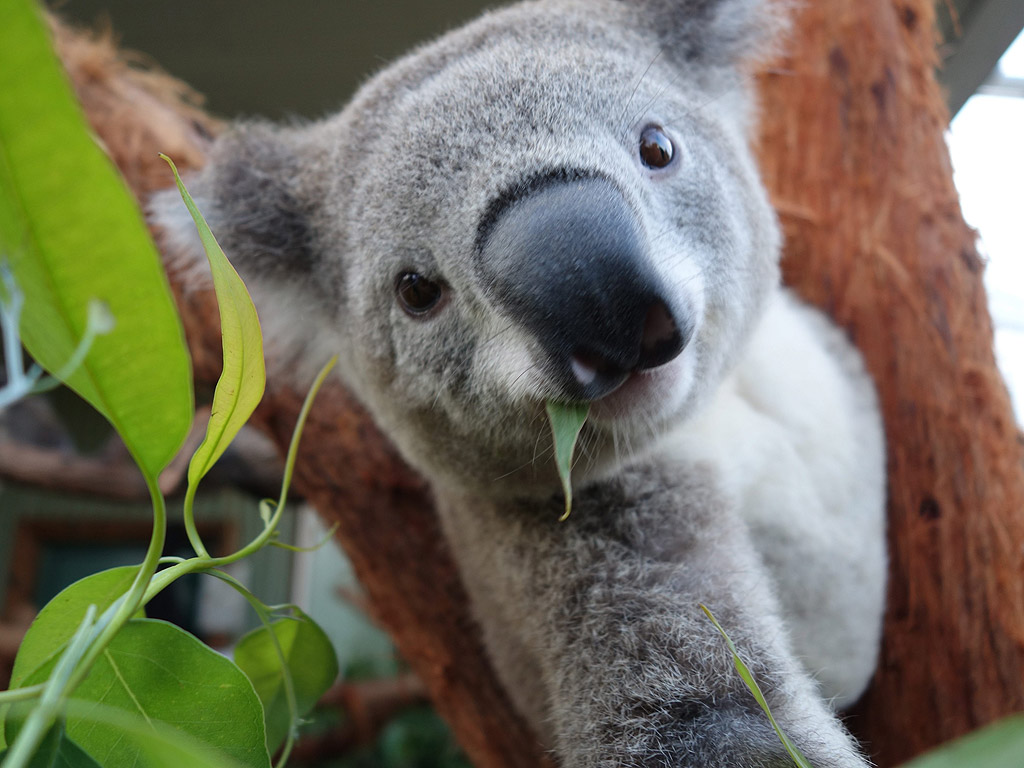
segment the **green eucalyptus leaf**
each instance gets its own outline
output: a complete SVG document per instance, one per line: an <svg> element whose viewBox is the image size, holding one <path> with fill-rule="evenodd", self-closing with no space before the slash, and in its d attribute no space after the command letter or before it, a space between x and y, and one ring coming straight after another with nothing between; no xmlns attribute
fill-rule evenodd
<svg viewBox="0 0 1024 768"><path fill-rule="evenodd" d="M68 737L61 724L57 724L49 731L28 763L28 768L102 768L99 764ZM7 750L0 750L0 764L4 760L7 754Z"/></svg>
<svg viewBox="0 0 1024 768"><path fill-rule="evenodd" d="M734 665L748 689L754 697L771 724L781 742L795 764L799 768L813 768L809 762L777 723L760 688L749 669L739 654L735 645L725 630L706 606L699 606L725 640L733 659Z"/></svg>
<svg viewBox="0 0 1024 768"><path fill-rule="evenodd" d="M25 301L21 322L21 340L35 359L47 370L64 376L67 384L110 420L147 477L154 480L182 445L191 423L193 409L190 364L182 329L160 261L139 209L118 173L89 130L51 46L38 3L28 0L4 0L0 5L0 254L7 257ZM69 371L63 370L86 332L90 301L104 304L117 324L110 332L94 339L80 365Z"/></svg>
<svg viewBox="0 0 1024 768"><path fill-rule="evenodd" d="M261 329L256 310L244 283L227 259L202 215L191 198L171 160L163 156L172 169L180 192L197 228L211 268L220 314L223 354L223 370L216 387L205 439L193 456L188 469L188 483L191 491L216 462L255 409L262 397L265 385L265 371Z"/></svg>
<svg viewBox="0 0 1024 768"><path fill-rule="evenodd" d="M126 716L141 718L148 728L160 728L165 733L178 733L210 750L254 768L271 768L266 746L262 707L249 680L236 665L178 627L162 621L133 618L122 629L97 660L90 673L73 693L73 701L80 705L70 710L65 723L68 735L105 768L132 768L141 764L174 765L162 762L153 763L159 746L141 744L138 739L124 739L121 721ZM90 716L92 705L99 705L105 710L119 711L121 716L101 722ZM30 685L45 680L53 667L52 662L35 671L26 681ZM13 742L20 724L16 721L8 721L8 738ZM187 760L176 765L193 765Z"/></svg>
<svg viewBox="0 0 1024 768"><path fill-rule="evenodd" d="M56 724L47 734L37 750L28 763L28 768L102 768L97 762L69 738L61 724ZM0 753L0 760L4 758L4 753Z"/></svg>
<svg viewBox="0 0 1024 768"><path fill-rule="evenodd" d="M573 456L578 437L589 413L589 403L566 404L548 400L546 407L553 435L556 464L563 488L565 500L565 512L560 520L565 520L571 512L572 500L572 489L570 476Z"/></svg>
<svg viewBox="0 0 1024 768"><path fill-rule="evenodd" d="M221 752L213 750L182 732L158 722L148 720L141 716L91 702L82 702L71 700L68 711L78 722L102 728L106 731L116 733L119 739L136 749L138 757L137 768L245 768L245 764Z"/></svg>
<svg viewBox="0 0 1024 768"><path fill-rule="evenodd" d="M20 686L39 669L51 663L64 649L81 624L89 605L95 605L99 615L128 591L138 571L138 566L125 566L111 569L93 574L70 585L53 598L40 612L34 620L23 640L14 663L10 687L15 688Z"/></svg>
<svg viewBox="0 0 1024 768"><path fill-rule="evenodd" d="M1024 715L1015 715L976 731L927 753L905 764L902 768L962 768L966 766L973 768L1019 768L1024 762Z"/></svg>
<svg viewBox="0 0 1024 768"><path fill-rule="evenodd" d="M295 617L278 620L268 627L261 627L244 636L238 643L234 652L235 661L250 679L263 705L266 717L268 749L273 752L284 741L292 724L285 688L285 675L291 675L296 701L296 716L300 717L311 711L319 699L338 676L338 664L332 644L322 629L310 617L294 608ZM271 633L276 636L285 664L284 669Z"/></svg>

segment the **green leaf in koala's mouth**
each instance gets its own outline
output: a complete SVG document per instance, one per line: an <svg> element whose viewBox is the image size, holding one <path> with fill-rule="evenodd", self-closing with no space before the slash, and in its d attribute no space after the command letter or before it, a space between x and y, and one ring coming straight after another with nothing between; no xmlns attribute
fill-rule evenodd
<svg viewBox="0 0 1024 768"><path fill-rule="evenodd" d="M588 416L590 404L566 404L548 400L546 407L553 435L556 464L563 488L565 501L565 511L560 520L565 520L571 512L572 498L572 489L570 475L573 453L581 430Z"/></svg>

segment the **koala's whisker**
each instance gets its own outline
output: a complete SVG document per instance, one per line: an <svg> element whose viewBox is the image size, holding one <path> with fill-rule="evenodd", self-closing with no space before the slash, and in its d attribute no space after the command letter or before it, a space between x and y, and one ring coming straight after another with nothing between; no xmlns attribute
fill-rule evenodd
<svg viewBox="0 0 1024 768"><path fill-rule="evenodd" d="M631 434L625 431L622 436L623 459L624 463L633 463L637 460L638 453Z"/></svg>
<svg viewBox="0 0 1024 768"><path fill-rule="evenodd" d="M644 442L650 443L657 440L661 433L662 432L653 416L648 415L644 420L644 426L646 427L648 434L648 440Z"/></svg>
<svg viewBox="0 0 1024 768"><path fill-rule="evenodd" d="M741 282L735 278L741 277L745 277L749 275L754 275L758 272L750 267L745 266L743 267L734 267L735 271L733 275L726 276L722 275L708 276L709 285L717 287L719 286L735 284Z"/></svg>
<svg viewBox="0 0 1024 768"><path fill-rule="evenodd" d="M592 450L598 443L598 436L591 430L583 430L580 436L579 442L577 446L577 450L581 457L587 460L588 464L593 462L594 458L594 454Z"/></svg>
<svg viewBox="0 0 1024 768"><path fill-rule="evenodd" d="M522 378L532 371L538 369L539 365L535 362L528 366L509 383L509 390L512 391Z"/></svg>
<svg viewBox="0 0 1024 768"><path fill-rule="evenodd" d="M442 373L441 378L441 382L436 393L431 403L430 410L437 410L437 406L441 396L445 389L448 368L446 367Z"/></svg>
<svg viewBox="0 0 1024 768"><path fill-rule="evenodd" d="M683 112L676 116L669 118L668 122L672 123L692 116L702 111L711 105L734 93L742 87L745 87L756 79L753 74L747 74L739 77L738 82L733 86L709 97L696 105L688 108Z"/></svg>
<svg viewBox="0 0 1024 768"><path fill-rule="evenodd" d="M627 132L629 127L638 121L642 115L650 110L652 106L660 100L663 95L681 79L681 73L678 73L662 86L652 98L647 101L634 115L626 125Z"/></svg>
<svg viewBox="0 0 1024 768"><path fill-rule="evenodd" d="M544 429L538 431L537 438L534 445L533 455L531 461L532 464L536 464L537 460L539 456L540 446L545 434Z"/></svg>
<svg viewBox="0 0 1024 768"><path fill-rule="evenodd" d="M644 71L636 81L630 94L624 105L621 113L615 123L622 126L621 132L624 136L628 131L631 123L623 123L632 101L641 85L657 61L666 50L662 46L648 64Z"/></svg>
<svg viewBox="0 0 1024 768"><path fill-rule="evenodd" d="M451 371L454 367L455 363L450 361L442 370L440 379L441 379L434 398L431 403L431 410L435 410L442 394L447 390Z"/></svg>
<svg viewBox="0 0 1024 768"><path fill-rule="evenodd" d="M506 326L481 342L481 345L486 345L495 341L515 328L515 322L509 322Z"/></svg>
<svg viewBox="0 0 1024 768"><path fill-rule="evenodd" d="M704 274L700 268L694 265L691 272L686 273L679 276L669 285L672 292L678 292L701 278Z"/></svg>
<svg viewBox="0 0 1024 768"><path fill-rule="evenodd" d="M623 443L628 441L626 433L619 428L618 425L613 424L611 432L612 444L614 457L617 464L626 463L625 458L629 456L628 446L624 446Z"/></svg>
<svg viewBox="0 0 1024 768"><path fill-rule="evenodd" d="M738 277L752 274L756 274L755 270L748 268L737 268L735 274L727 277L721 275L708 278L707 287L710 288L720 289L726 287L738 285L741 281L734 279Z"/></svg>
<svg viewBox="0 0 1024 768"><path fill-rule="evenodd" d="M506 479L511 476L528 468L536 465L538 459L543 457L546 453L550 452L550 449L545 449L545 451L539 454L534 456L534 458L516 467L508 472L493 478L493 482L495 482Z"/></svg>
<svg viewBox="0 0 1024 768"><path fill-rule="evenodd" d="M613 426L611 433L611 437L613 456L617 465L621 461L621 457L619 447L619 430Z"/></svg>
<svg viewBox="0 0 1024 768"><path fill-rule="evenodd" d="M651 237L649 242L653 245L662 239L676 231L677 231L674 225L670 224L663 229L657 234Z"/></svg>

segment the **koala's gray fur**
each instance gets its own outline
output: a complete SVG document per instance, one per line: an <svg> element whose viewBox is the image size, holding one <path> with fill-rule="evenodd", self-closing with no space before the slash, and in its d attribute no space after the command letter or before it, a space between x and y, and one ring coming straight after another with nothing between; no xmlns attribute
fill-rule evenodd
<svg viewBox="0 0 1024 768"><path fill-rule="evenodd" d="M743 67L782 25L775 7L755 0L532 0L489 14L398 61L367 83L342 113L295 128L243 123L216 142L207 168L189 181L195 196L257 299L274 358L297 378L338 352L341 375L410 462L429 479L495 666L518 706L565 766L787 766L778 738L735 672L726 646L697 606L707 604L737 642L783 728L818 768L867 765L825 702L851 704L868 683L877 653L884 586L882 438L875 399L859 359L837 331L778 287L779 231L747 146L754 111ZM593 401L574 474L575 510L565 523L543 404L549 399ZM202 261L189 222L172 192L155 198L152 214L190 260ZM418 317L396 301L396 280L413 272L442 287L442 300ZM659 126L676 153L664 168L640 162L639 138L647 126Z"/></svg>

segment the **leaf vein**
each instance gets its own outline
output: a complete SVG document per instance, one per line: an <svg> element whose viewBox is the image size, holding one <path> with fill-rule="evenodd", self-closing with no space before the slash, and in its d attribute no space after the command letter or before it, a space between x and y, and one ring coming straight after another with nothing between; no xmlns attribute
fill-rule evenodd
<svg viewBox="0 0 1024 768"><path fill-rule="evenodd" d="M107 659L115 675L127 694L135 705L139 712L151 728L155 728L148 714L140 702L134 694L121 672L115 660L108 650L104 650L104 655Z"/></svg>

